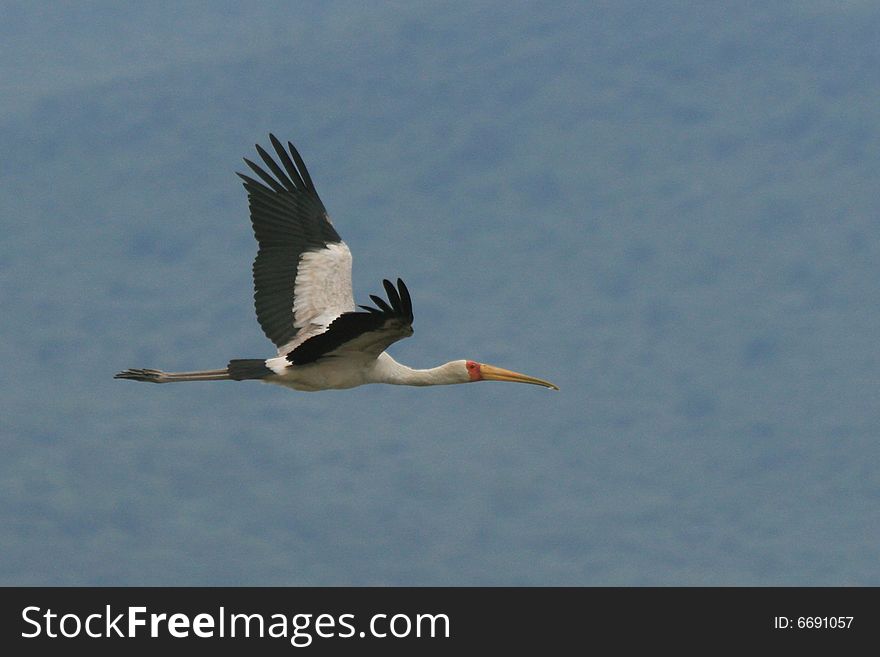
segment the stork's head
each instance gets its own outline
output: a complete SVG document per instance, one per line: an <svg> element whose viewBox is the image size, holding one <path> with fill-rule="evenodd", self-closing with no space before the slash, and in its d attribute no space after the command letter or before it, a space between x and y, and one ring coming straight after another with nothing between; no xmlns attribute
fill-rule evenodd
<svg viewBox="0 0 880 657"><path fill-rule="evenodd" d="M543 386L555 390L559 390L558 386L547 381L490 365L467 359L464 363L469 381L473 382L478 381L502 381L524 383Z"/></svg>

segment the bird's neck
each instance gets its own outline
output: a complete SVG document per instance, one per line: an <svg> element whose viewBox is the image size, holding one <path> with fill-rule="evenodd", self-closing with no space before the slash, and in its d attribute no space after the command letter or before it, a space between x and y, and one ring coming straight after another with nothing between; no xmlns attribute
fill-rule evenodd
<svg viewBox="0 0 880 657"><path fill-rule="evenodd" d="M387 353L383 353L376 361L376 381L396 385L423 386L443 385L463 382L456 375L456 363L452 362L428 369L414 369L400 363L391 358Z"/></svg>

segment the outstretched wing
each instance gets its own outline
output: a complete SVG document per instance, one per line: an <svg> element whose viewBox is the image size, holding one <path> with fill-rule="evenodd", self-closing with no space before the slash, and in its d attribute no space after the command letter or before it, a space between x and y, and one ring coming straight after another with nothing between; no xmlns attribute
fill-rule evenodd
<svg viewBox="0 0 880 657"><path fill-rule="evenodd" d="M265 335L278 347L279 355L285 354L311 336L323 332L341 314L355 310L351 281L351 253L332 225L301 157L292 144L288 142L289 153L275 136L269 134L279 162L257 144L256 149L271 174L248 159L243 160L259 179L239 173L247 192L252 225L259 247L253 266L255 308L258 321Z"/></svg>
<svg viewBox="0 0 880 657"><path fill-rule="evenodd" d="M367 312L346 312L335 319L325 331L304 341L287 355L287 360L295 365L307 364L324 357L358 353L376 357L393 343L413 334L412 324L413 320L412 302L407 288L402 279L397 279L397 290L389 280L382 281L388 297L388 302L375 295L369 295L377 307L359 306Z"/></svg>

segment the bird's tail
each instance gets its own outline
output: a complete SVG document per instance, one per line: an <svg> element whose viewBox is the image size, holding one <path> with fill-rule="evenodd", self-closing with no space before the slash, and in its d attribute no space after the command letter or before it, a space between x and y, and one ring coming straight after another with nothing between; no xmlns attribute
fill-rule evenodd
<svg viewBox="0 0 880 657"><path fill-rule="evenodd" d="M160 370L150 369L130 369L117 373L113 378L155 383L161 383L195 381L233 380L232 379L227 368L222 369L187 372L165 372Z"/></svg>
<svg viewBox="0 0 880 657"><path fill-rule="evenodd" d="M261 359L236 359L229 362L228 368L187 372L168 372L152 369L130 369L117 373L113 378L155 383L162 383L196 381L243 380L262 379L275 373L266 366L266 361Z"/></svg>

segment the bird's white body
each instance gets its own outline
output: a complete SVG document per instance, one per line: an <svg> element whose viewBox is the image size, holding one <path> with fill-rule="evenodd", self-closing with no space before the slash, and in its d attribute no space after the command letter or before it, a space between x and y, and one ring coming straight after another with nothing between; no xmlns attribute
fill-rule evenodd
<svg viewBox="0 0 880 657"><path fill-rule="evenodd" d="M347 389L371 383L382 383L399 385L424 386L464 383L470 380L465 360L456 360L434 368L421 370L408 367L396 361L385 351L377 357L366 357L330 358L306 365L289 367L289 363L282 357L267 360L267 366L277 373L262 380L268 383L278 385L301 391L317 391L329 389Z"/></svg>

